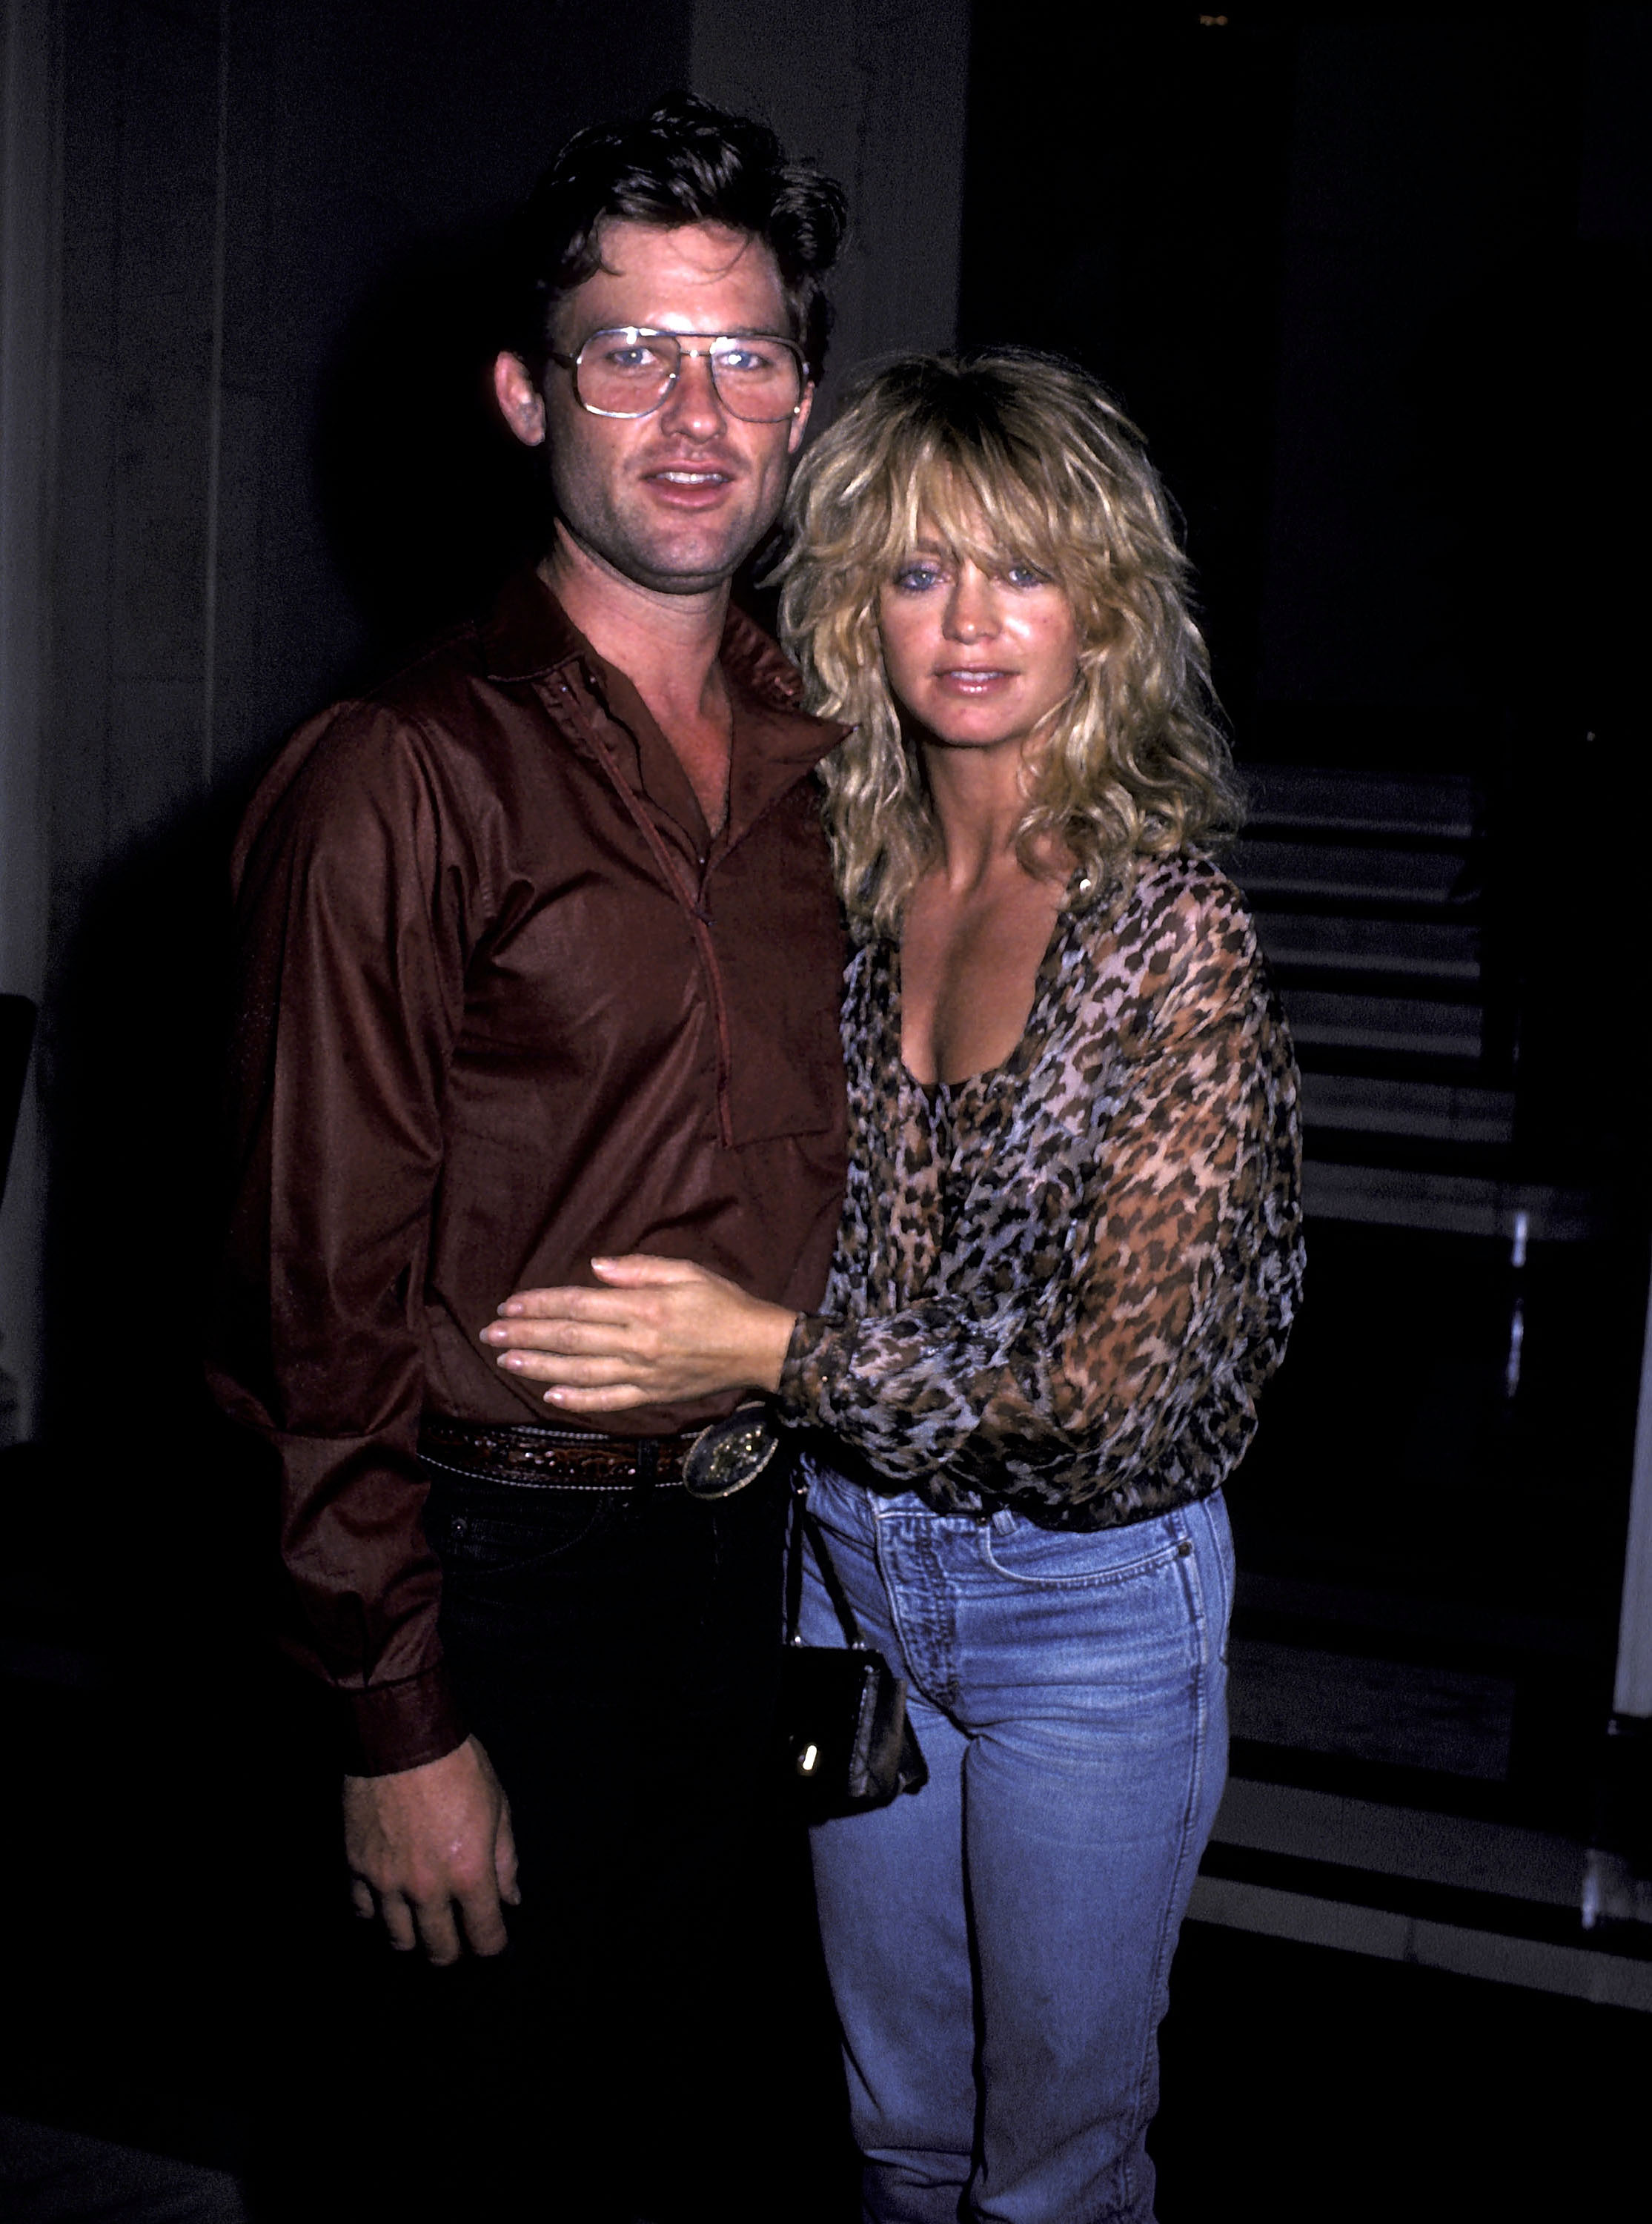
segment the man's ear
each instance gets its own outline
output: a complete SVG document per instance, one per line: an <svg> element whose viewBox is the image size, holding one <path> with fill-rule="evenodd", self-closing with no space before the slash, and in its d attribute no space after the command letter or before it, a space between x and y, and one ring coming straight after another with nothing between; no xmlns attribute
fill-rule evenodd
<svg viewBox="0 0 1652 2224"><path fill-rule="evenodd" d="M545 402L521 358L512 352L501 352L495 359L493 374L494 390L500 411L510 430L523 445L533 447L542 444L545 437Z"/></svg>
<svg viewBox="0 0 1652 2224"><path fill-rule="evenodd" d="M802 399L794 415L788 438L788 453L795 455L800 446L810 415L816 392L815 385L812 382L805 386Z"/></svg>

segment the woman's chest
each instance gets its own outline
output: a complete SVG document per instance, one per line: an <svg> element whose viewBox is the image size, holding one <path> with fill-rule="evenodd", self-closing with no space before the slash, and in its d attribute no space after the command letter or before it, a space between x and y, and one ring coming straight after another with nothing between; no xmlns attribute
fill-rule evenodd
<svg viewBox="0 0 1652 2224"><path fill-rule="evenodd" d="M1018 872L1010 884L967 900L955 899L935 879L922 885L911 900L899 958L901 1062L924 1084L951 1084L998 1067L1010 1058L1026 1031L1037 995L1040 968L1058 917L1060 890Z"/></svg>
<svg viewBox="0 0 1652 2224"><path fill-rule="evenodd" d="M1067 1008L1058 969L1041 981L1026 1028L1004 1062L960 1084L924 1085L900 1058L899 1008L886 965L873 964L851 980L845 1031L849 1077L852 1203L868 1250L882 1254L908 1288L1019 1282L1030 1273L1058 1270L1082 1219L1082 1205L1106 1143L1113 1059L1083 1052L1081 1016Z"/></svg>

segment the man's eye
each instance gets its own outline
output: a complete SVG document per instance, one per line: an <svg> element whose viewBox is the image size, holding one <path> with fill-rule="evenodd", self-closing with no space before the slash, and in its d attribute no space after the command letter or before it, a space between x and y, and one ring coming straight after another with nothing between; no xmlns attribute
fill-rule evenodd
<svg viewBox="0 0 1652 2224"><path fill-rule="evenodd" d="M715 357L715 365L717 371L746 374L771 372L776 368L776 357L773 352L754 345L720 350Z"/></svg>
<svg viewBox="0 0 1652 2224"><path fill-rule="evenodd" d="M653 349L643 344L634 344L630 345L614 347L604 351L602 359L604 368L623 373L634 373L659 370L661 359Z"/></svg>

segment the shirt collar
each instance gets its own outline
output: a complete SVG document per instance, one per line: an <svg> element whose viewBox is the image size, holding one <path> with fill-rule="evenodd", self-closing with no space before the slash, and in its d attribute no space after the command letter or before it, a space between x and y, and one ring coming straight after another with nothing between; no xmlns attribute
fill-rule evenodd
<svg viewBox="0 0 1652 2224"><path fill-rule="evenodd" d="M801 710L802 677L778 645L747 614L730 603L719 654L727 679L753 710L772 714L747 721L766 758L796 765L812 765L838 744L852 729ZM536 570L527 567L507 580L479 630L486 676L501 685L539 679L569 664L578 664L602 682L608 669L566 615Z"/></svg>

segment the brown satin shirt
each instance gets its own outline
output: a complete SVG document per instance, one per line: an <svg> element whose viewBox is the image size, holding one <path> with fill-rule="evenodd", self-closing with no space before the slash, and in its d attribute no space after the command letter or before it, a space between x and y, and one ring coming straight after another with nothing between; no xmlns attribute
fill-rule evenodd
<svg viewBox="0 0 1652 2224"><path fill-rule="evenodd" d="M293 1650L345 1697L352 1766L377 1773L438 1758L465 1734L439 1660L439 1570L423 1538L416 1436L421 1411L498 1424L550 1419L537 1389L501 1372L477 1334L514 1288L590 1280L590 1257L643 1249L692 1259L786 1306L811 1309L823 1294L844 1178L844 1088L837 1020L844 949L811 768L843 730L800 713L794 670L751 622L731 611L721 654L735 707L728 823L714 839L674 753L625 676L601 662L531 572L508 585L488 622L453 635L371 697L334 707L288 742L255 796L234 857L242 972L232 1076L236 1191L212 1377L222 1404L274 1447L283 1474L282 1553L300 1609ZM619 1433L657 1434L716 1417L733 1397L613 1418Z"/></svg>

